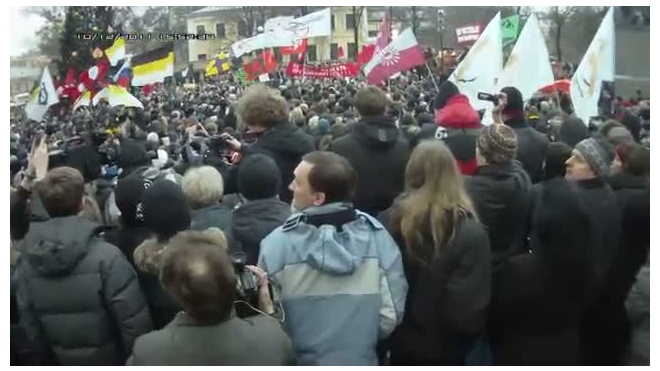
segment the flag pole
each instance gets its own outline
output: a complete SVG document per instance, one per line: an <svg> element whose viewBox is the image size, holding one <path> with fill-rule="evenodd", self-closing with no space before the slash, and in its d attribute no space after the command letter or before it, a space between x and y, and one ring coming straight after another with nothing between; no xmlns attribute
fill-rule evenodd
<svg viewBox="0 0 660 371"><path fill-rule="evenodd" d="M425 64L431 78L434 86L436 90L436 92L439 92L439 88L436 81L435 82L435 78L429 66L428 62L425 63Z"/></svg>

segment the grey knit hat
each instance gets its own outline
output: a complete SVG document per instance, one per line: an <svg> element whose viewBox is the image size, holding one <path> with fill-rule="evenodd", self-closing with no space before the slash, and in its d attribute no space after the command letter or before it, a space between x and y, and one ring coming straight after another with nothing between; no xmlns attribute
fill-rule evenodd
<svg viewBox="0 0 660 371"><path fill-rule="evenodd" d="M517 148L517 138L514 130L507 126L502 124L493 124L483 128L481 133L477 139L476 143L480 153L486 160L490 164L494 165L507 163L515 157Z"/></svg>
<svg viewBox="0 0 660 371"><path fill-rule="evenodd" d="M596 176L607 176L610 172L610 167L615 157L615 150L607 141L600 139L588 138L576 144L574 149L580 153L585 159Z"/></svg>

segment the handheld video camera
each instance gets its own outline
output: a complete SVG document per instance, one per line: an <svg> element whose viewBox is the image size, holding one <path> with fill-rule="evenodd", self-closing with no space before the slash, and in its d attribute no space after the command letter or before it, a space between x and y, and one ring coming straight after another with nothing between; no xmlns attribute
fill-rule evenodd
<svg viewBox="0 0 660 371"><path fill-rule="evenodd" d="M247 302L250 306L243 305L237 305L236 309L237 315L241 318L245 318L257 314L249 306L257 308L258 306L258 285L257 278L246 268L246 257L244 253L240 252L234 252L231 257L236 279L236 297L237 301Z"/></svg>

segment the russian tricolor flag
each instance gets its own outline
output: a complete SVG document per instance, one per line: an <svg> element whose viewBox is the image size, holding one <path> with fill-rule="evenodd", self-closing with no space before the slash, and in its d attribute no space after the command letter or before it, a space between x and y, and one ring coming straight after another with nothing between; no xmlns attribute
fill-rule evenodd
<svg viewBox="0 0 660 371"><path fill-rule="evenodd" d="M114 81L120 86L127 88L130 84L131 72L130 61L130 57L128 57L114 77Z"/></svg>

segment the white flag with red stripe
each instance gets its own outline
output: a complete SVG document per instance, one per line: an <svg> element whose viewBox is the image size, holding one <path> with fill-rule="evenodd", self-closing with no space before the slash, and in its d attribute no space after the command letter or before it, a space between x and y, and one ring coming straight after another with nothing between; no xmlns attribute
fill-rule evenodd
<svg viewBox="0 0 660 371"><path fill-rule="evenodd" d="M409 28L404 31L386 47L373 57L371 61L365 65L363 70L370 84L376 84L399 72L416 67L425 63L425 59L422 51L418 44L412 29Z"/></svg>

